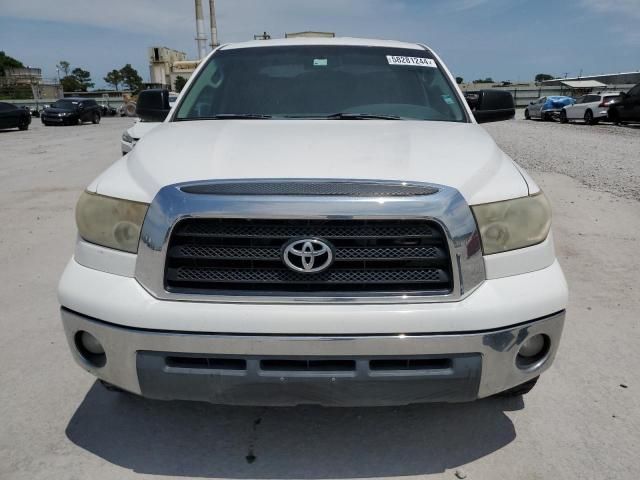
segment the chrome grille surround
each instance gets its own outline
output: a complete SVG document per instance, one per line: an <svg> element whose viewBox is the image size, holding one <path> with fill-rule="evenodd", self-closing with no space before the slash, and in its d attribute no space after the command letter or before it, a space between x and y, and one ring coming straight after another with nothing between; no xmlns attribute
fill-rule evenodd
<svg viewBox="0 0 640 480"><path fill-rule="evenodd" d="M371 184L412 186L411 193L422 187L429 194L385 197L290 195L211 195L184 191L205 191L207 185L233 184L235 189L239 183L264 183L266 180L239 180L235 179L191 182L167 186L160 190L151 204L143 225L137 258L135 278L151 294L158 299L221 303L365 303L415 303L459 301L485 281L485 272L477 227L469 206L457 190L447 186L410 182L366 180L343 180L352 187L362 181L369 189ZM320 220L426 220L437 222L445 233L452 263L453 289L448 293L428 291L404 295L400 294L384 295L365 292L346 292L311 295L296 292L286 296L279 292L244 293L229 295L171 292L165 289L165 263L172 231L179 221L190 218L215 219L287 219ZM323 182L338 183L342 180L308 180L318 185ZM305 181L300 179L279 179L280 183Z"/></svg>

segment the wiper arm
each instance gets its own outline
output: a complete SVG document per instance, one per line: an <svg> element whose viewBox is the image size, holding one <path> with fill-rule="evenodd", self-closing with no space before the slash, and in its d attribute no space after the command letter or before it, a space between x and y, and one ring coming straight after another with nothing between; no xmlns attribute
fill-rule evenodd
<svg viewBox="0 0 640 480"><path fill-rule="evenodd" d="M219 114L208 116L204 116L181 118L176 120L185 121L209 120L246 119L254 119L258 120L263 119L270 119L273 117L270 115L256 114L246 113L242 114L229 113L225 114Z"/></svg>
<svg viewBox="0 0 640 480"><path fill-rule="evenodd" d="M395 120L403 120L403 118L399 116L393 115L378 114L362 113L340 112L334 114L324 115L285 115L284 118L295 119L308 119L331 120L363 120L372 119Z"/></svg>
<svg viewBox="0 0 640 480"><path fill-rule="evenodd" d="M363 113L338 112L338 113L331 114L323 117L322 118L333 120L333 119L340 120L361 120L372 119L395 120L402 120L401 116L392 115Z"/></svg>

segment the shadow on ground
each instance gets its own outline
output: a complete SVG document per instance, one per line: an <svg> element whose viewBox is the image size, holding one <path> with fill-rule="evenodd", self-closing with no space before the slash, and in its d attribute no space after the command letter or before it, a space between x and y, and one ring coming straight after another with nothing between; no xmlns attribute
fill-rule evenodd
<svg viewBox="0 0 640 480"><path fill-rule="evenodd" d="M467 404L432 404L393 408L323 408L319 407L275 408L230 407L191 402L165 402L108 392L95 383L67 425L66 435L74 444L114 464L140 473L181 476L276 479L281 478L325 479L341 477L352 478L417 475L441 472L467 463L489 454L511 442L516 436L513 424L504 412L523 408L523 399L489 399Z"/></svg>

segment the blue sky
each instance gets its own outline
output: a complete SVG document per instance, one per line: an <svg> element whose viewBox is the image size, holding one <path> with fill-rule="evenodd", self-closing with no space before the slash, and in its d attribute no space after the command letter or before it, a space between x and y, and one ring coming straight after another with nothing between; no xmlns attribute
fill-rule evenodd
<svg viewBox="0 0 640 480"><path fill-rule="evenodd" d="M454 73L468 80L490 76L495 80L530 80L538 73L575 76L582 70L584 74L640 70L640 0L232 0L216 0L220 41L225 42L251 40L254 34L266 31L275 37L283 36L284 32L307 30L335 31L338 35L386 38L427 43L436 50ZM32 66L41 67L45 76L56 77L55 65L60 59L89 70L97 87L105 85L102 78L110 70L130 63L148 80L147 47L159 45L182 50L194 57L196 52L193 0L0 0L0 49ZM202 2L208 19L208 0Z"/></svg>

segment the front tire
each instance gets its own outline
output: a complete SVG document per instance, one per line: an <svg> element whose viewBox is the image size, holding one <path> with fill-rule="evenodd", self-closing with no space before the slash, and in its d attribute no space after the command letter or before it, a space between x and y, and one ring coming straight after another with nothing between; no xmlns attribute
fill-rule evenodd
<svg viewBox="0 0 640 480"><path fill-rule="evenodd" d="M29 126L29 124L28 123L24 123L20 125L19 124L18 128L20 131L24 131L28 130Z"/></svg>
<svg viewBox="0 0 640 480"><path fill-rule="evenodd" d="M528 109L525 109L524 114L524 118L527 120L531 120L531 117L529 113Z"/></svg>
<svg viewBox="0 0 640 480"><path fill-rule="evenodd" d="M92 123L95 124L99 124L101 119L100 114L96 112L93 116L92 119Z"/></svg>
<svg viewBox="0 0 640 480"><path fill-rule="evenodd" d="M584 121L586 125L593 125L595 124L592 111L591 110L587 110L584 115Z"/></svg>
<svg viewBox="0 0 640 480"><path fill-rule="evenodd" d="M518 397L526 394L530 392L534 387L540 377L536 377L522 384L500 393L495 396L503 398L509 398Z"/></svg>
<svg viewBox="0 0 640 480"><path fill-rule="evenodd" d="M125 390L120 388L110 383L100 379L99 382L107 391L117 393L125 394L129 394L130 393Z"/></svg>

